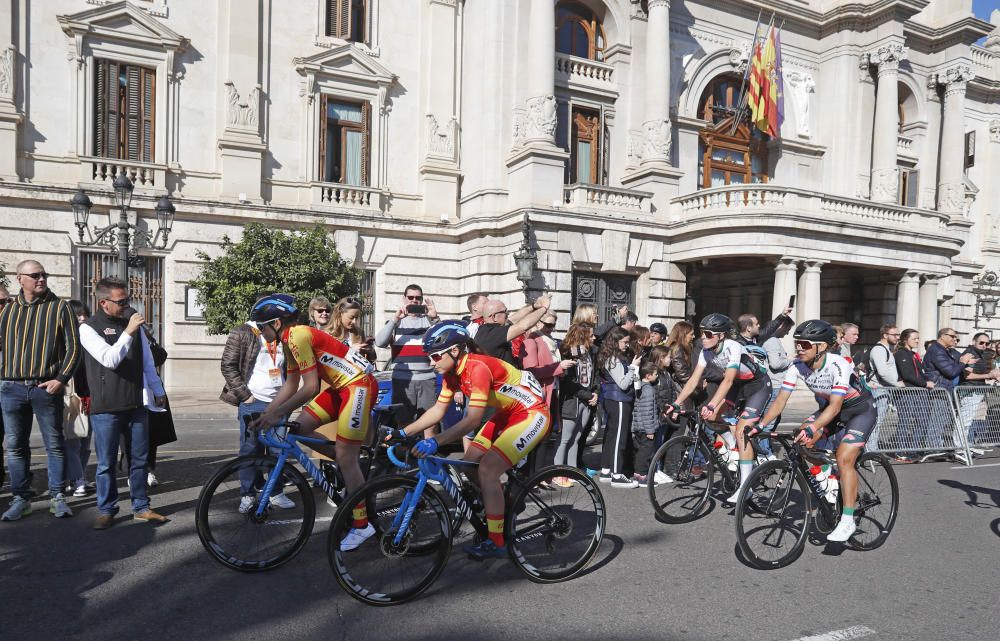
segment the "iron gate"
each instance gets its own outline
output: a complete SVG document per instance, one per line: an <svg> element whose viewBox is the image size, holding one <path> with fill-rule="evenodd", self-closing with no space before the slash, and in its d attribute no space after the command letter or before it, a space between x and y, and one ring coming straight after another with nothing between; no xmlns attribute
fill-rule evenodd
<svg viewBox="0 0 1000 641"><path fill-rule="evenodd" d="M634 313L635 309L634 303L636 278L628 275L613 275L597 273L575 273L573 277L573 310L581 303L594 304L598 309L599 322L603 323L612 319L617 308L627 304Z"/></svg>
<svg viewBox="0 0 1000 641"><path fill-rule="evenodd" d="M130 260L128 271L128 293L133 307L146 318L147 325L157 341L162 343L164 306L163 295L163 278L164 260L158 257L140 256ZM93 311L98 309L95 291L97 283L106 276L119 276L117 256L106 253L88 252L80 252L80 275L78 280L79 300L85 302Z"/></svg>

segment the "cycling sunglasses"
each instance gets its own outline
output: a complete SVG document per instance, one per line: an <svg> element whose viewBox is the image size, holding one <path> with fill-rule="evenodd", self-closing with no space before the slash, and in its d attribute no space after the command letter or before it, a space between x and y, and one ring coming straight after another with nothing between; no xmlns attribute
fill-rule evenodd
<svg viewBox="0 0 1000 641"><path fill-rule="evenodd" d="M703 337L707 339L709 339L713 338L717 336L722 336L722 333L718 332L714 332L709 330L702 330Z"/></svg>
<svg viewBox="0 0 1000 641"><path fill-rule="evenodd" d="M803 351L807 351L813 348L818 344L811 341L805 340L797 340L794 344L796 348Z"/></svg>
<svg viewBox="0 0 1000 641"><path fill-rule="evenodd" d="M431 361L435 363L440 362L445 355L451 350L450 346L448 349L437 352L432 353L428 355Z"/></svg>

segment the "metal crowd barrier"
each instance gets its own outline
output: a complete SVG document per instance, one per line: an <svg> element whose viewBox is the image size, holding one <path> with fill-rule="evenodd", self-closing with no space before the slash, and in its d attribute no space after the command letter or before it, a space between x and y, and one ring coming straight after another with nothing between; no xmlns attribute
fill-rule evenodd
<svg viewBox="0 0 1000 641"><path fill-rule="evenodd" d="M1000 446L1000 386L982 385L961 385L954 389L954 400L959 420L969 448L983 448Z"/></svg>
<svg viewBox="0 0 1000 641"><path fill-rule="evenodd" d="M878 416L876 425L866 447L869 451L913 454L952 453L964 458L967 465L971 460L967 439L968 431L959 419L951 393L943 388L927 389L911 387L875 389L873 394Z"/></svg>

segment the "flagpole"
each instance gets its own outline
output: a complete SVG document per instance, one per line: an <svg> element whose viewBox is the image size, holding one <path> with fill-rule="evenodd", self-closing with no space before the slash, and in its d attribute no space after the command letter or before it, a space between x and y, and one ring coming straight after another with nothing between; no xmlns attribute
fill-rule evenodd
<svg viewBox="0 0 1000 641"><path fill-rule="evenodd" d="M730 135L734 134L743 116L743 101L747 98L746 91L746 84L751 70L753 57L757 44L759 33L760 18L762 14L762 10L760 10L755 28L754 39L749 52L746 68L741 83L740 93L736 105L736 112L734 116L733 123L730 131ZM773 12L771 21L773 24L774 15Z"/></svg>

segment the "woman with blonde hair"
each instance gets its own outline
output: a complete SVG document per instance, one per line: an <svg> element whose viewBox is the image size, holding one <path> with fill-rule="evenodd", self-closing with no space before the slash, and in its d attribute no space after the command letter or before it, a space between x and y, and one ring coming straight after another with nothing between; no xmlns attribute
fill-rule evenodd
<svg viewBox="0 0 1000 641"><path fill-rule="evenodd" d="M310 301L308 310L309 326L321 329L325 327L330 322L332 309L331 304L328 298L324 296L317 296Z"/></svg>
<svg viewBox="0 0 1000 641"><path fill-rule="evenodd" d="M584 303L577 306L570 325L584 324L588 324L594 327L598 326L598 317L597 308L594 304Z"/></svg>
<svg viewBox="0 0 1000 641"><path fill-rule="evenodd" d="M346 297L339 300L333 305L329 323L322 329L349 347L353 347L374 363L375 357L374 350L364 336L360 328L362 309L361 302L352 297Z"/></svg>

